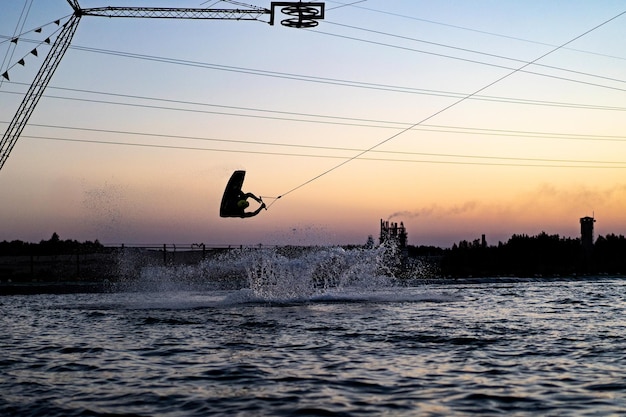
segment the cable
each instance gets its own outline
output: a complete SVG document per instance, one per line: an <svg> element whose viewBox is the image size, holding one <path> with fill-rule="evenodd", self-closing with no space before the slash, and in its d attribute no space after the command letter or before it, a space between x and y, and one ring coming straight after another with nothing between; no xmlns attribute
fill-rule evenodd
<svg viewBox="0 0 626 417"><path fill-rule="evenodd" d="M284 147L338 151L360 152L364 149L308 145L297 145L289 143L285 143L250 141L233 140L179 135L168 135L155 133L124 131L106 129L84 128L36 124L30 126L70 130L94 132L152 137L228 143L237 144ZM443 157L499 160L543 162L602 164L626 164L626 162L618 161L561 160L556 159L534 158L506 157L450 154L442 154L400 151L385 151L373 150L372 153L399 155ZM223 151L220 149L211 149L168 145L136 144L125 142L119 142L84 140L31 136L31 138L89 143L96 143L120 145L155 147L161 147L177 149ZM270 153L276 155L333 158L345 158L342 156L280 153ZM390 159L372 158L369 160L377 160L411 162L405 159ZM259 153L252 151L235 151L243 153Z"/></svg>
<svg viewBox="0 0 626 417"><path fill-rule="evenodd" d="M70 14L62 17L49 22L42 25L37 26L36 28L25 31L18 34L11 36L0 35L0 39L5 39L2 41L0 41L0 45L6 43L15 39L19 39L19 41L25 42L36 43L40 43L40 40L35 40L23 38L25 35L33 32L40 33L41 30L47 26L54 24L57 26L61 26L61 21L70 17L72 15ZM54 31L53 30L52 34L56 33L60 31L60 29L58 29Z"/></svg>
<svg viewBox="0 0 626 417"><path fill-rule="evenodd" d="M304 122L323 124L343 125L352 126L376 128L397 128L397 126L386 126L357 123L347 123L348 120L364 122L367 121L383 124L400 124L400 122L396 122L380 121L333 116L309 115L311 117L334 119L333 121L327 120L320 120L298 119L284 117L247 114L225 112L195 109L190 109L142 104L100 100L79 98L74 98L49 95L43 95L47 98L60 99L73 101L105 104L122 106L135 107L150 109L187 112L242 117L263 119L287 121ZM230 106L230 108L234 109L263 112L269 112L271 111L240 108ZM203 106L224 107L228 108L229 106L207 105ZM20 94L15 92L4 92L7 94ZM273 112L278 113L288 114L288 112ZM341 119L345 122L336 121Z"/></svg>
<svg viewBox="0 0 626 417"><path fill-rule="evenodd" d="M109 102L109 104L116 104L137 106L144 107L157 107L155 106L149 106L133 104L121 103L117 103ZM76 99L64 97L54 97L57 98L82 101L90 101L99 102L95 100L81 99ZM351 119L349 118L343 118L331 116L306 115L312 117L321 117L341 119ZM468 99L477 99L478 95L477 94L473 95L466 96L461 100ZM244 108L240 108L246 110L261 111L265 111L267 110L252 109ZM237 116L252 117L262 117L258 116L242 115L236 114ZM399 122L395 122L377 121L383 123L401 123ZM194 110L178 109L174 109L173 110L188 111L192 111ZM323 123L325 122L303 120L305 121L319 123ZM234 115L228 113L217 113L220 114L225 114ZM191 104L197 104L196 102ZM286 119L289 120L294 120L292 119ZM393 36L392 34L388 36ZM479 51L475 53L480 53ZM145 99L144 97L140 99ZM619 107L615 109L620 109ZM623 81L617 80L621 82ZM412 125L414 127L416 126Z"/></svg>
<svg viewBox="0 0 626 417"><path fill-rule="evenodd" d="M224 116L242 117L259 119L321 124L384 129L398 129L411 124L406 122L351 118L345 117L331 116L308 114L291 114L310 117L310 119L284 117L237 113L205 110L197 109L190 109L152 105L88 99L63 97L48 95L43 96L47 98L94 103L143 108L147 109L175 111L208 114ZM257 110L253 109L239 108L241 110L248 110L262 112L272 112L268 110ZM289 115L289 112L276 112L276 113ZM449 127L447 128L464 129L461 127ZM428 129L414 129L417 130L430 130ZM317 119L330 119L328 120L315 120ZM20 94L11 92L9 94ZM488 129L478 129L481 130L490 130ZM235 106L231 108L237 109Z"/></svg>
<svg viewBox="0 0 626 417"><path fill-rule="evenodd" d="M362 3L368 0L357 0L347 4L339 3L341 5L337 6L328 8L328 7L325 8L326 12L340 8L346 7L349 6L353 6L354 4L361 3Z"/></svg>
<svg viewBox="0 0 626 417"><path fill-rule="evenodd" d="M315 82L322 82L328 84L336 83L341 85L347 82L344 80L335 80L328 78L308 76L270 71L253 69L192 61L169 58L156 56L125 52L78 46L74 45L69 48L87 52L116 56L180 65L241 73L302 81ZM457 57L449 55L426 51L358 38L335 34L318 30L311 30L311 32L336 37L382 46L415 52L478 64L512 71L517 69L512 67L494 64L481 61ZM612 86L579 80L553 75L530 71L520 71L528 74L602 88L620 91L626 91L626 89Z"/></svg>
<svg viewBox="0 0 626 417"><path fill-rule="evenodd" d="M340 4L344 6L349 6L368 11L412 20L419 21L466 31L468 31L501 38L508 39L539 45L551 47L555 47L556 45L513 36L505 35L497 33L456 25L405 15L397 13L360 6L356 6L352 4L347 4L335 1L330 1L333 3ZM611 55L590 51L565 47L564 49L581 53L605 57L622 60L626 60L625 57Z"/></svg>
<svg viewBox="0 0 626 417"><path fill-rule="evenodd" d="M362 39L345 35L334 34L320 30L313 30L312 33L320 34L335 37L371 44L378 46L383 46L403 50L421 53L434 56L482 65L519 72L549 78L572 82L591 86L603 88L620 91L626 91L626 89L574 79L553 75L540 73L532 71L522 70L502 65L494 64L467 58L464 58L433 52L395 45L385 43L371 40ZM528 65L524 65L520 68L525 68L533 64L532 60ZM619 80L619 82L625 82L620 80Z"/></svg>
<svg viewBox="0 0 626 417"><path fill-rule="evenodd" d="M582 168L605 169L626 169L626 161L595 161L573 160L540 159L526 158L498 157L443 154L419 153L415 152L406 154L436 157L482 159L527 162L549 162L549 164L534 164L522 163L445 161L387 158L358 158L364 161L444 164L459 165L498 166L515 167L556 168ZM331 155L302 154L278 152L207 148L176 145L164 145L108 141L62 138L31 135L25 135L21 137L39 140L59 141L76 143L99 144L164 149L187 150L233 153L280 156L334 159L345 159L345 156ZM278 199L288 194L284 193L276 197L267 197ZM572 164L604 164L602 165L570 165ZM377 151L381 153L395 153L387 151ZM347 150L340 148L328 148L326 149ZM364 150L362 153L375 151Z"/></svg>
<svg viewBox="0 0 626 417"><path fill-rule="evenodd" d="M337 119L367 121L374 121L370 119L364 119L322 115L323 116L301 113L253 108L237 106L228 106L216 104L178 100L144 96L79 89L64 87L58 87L50 86L47 88L52 89L89 94L104 95L144 100L149 100L202 106L206 106L263 112L267 112L312 117L320 117ZM616 111L626 111L626 107L606 106L602 106L580 103L557 102L551 101L522 99L509 97L477 95L471 98L473 100L539 106ZM371 86L380 86L382 89L407 93L440 97L449 97L458 98L462 97L467 93L450 92L434 90L419 89L415 89L408 87L394 86L378 84L362 83L354 81L344 80L346 86L362 88L375 88ZM48 95L44 95L45 97L71 100L74 98L66 97L57 97ZM6 83L17 85L28 86L29 84L12 81ZM15 92L3 92L10 94L19 94ZM402 123L400 122L383 122L386 123Z"/></svg>
<svg viewBox="0 0 626 417"><path fill-rule="evenodd" d="M420 127L415 127L414 130L429 132L488 136L505 137L519 137L535 139L543 139L590 141L626 142L626 136L590 135L532 131L524 131L497 129L477 128L459 127L455 126L422 124ZM324 148L319 146L309 145L299 145L280 143L253 141L239 141L178 135L169 135L153 133L125 131L115 130L41 124L30 123L29 126L59 129L76 130L131 135L184 139L232 142L243 144L272 145L289 147L314 148ZM363 149L346 149L343 150L359 151ZM404 153L400 151L396 152L384 151L392 153ZM0 123L9 124L5 121L0 121Z"/></svg>
<svg viewBox="0 0 626 417"><path fill-rule="evenodd" d="M519 68L491 82L465 97L460 99L445 107L435 112L411 126L391 136L366 150L361 152L337 165L319 174L305 182L280 195L282 197L291 193L332 172L372 150L392 140L415 127L431 119L453 107L463 102L472 96L477 94L494 85L538 61L569 44L616 19L625 14L626 10L579 35L559 46L543 54L537 58L525 64Z"/></svg>
<svg viewBox="0 0 626 417"><path fill-rule="evenodd" d="M86 52L96 53L165 63L241 73L302 81L315 82L330 84L357 86L363 87L368 86L375 89L407 92L407 88L341 80L319 77L285 73L207 63L132 53L79 46L74 45L69 48ZM516 68L475 60L399 46L353 37L315 30L312 32L346 39L421 53L488 66L509 70L513 70ZM553 75L530 71L522 71L528 74L614 90L621 91L626 91L626 89ZM623 80L570 70L558 67L544 66L545 67L613 81L622 83L626 82ZM518 59L502 57L500 58L524 62ZM409 93L421 90L409 88ZM461 49L452 46L440 45L448 48ZM472 52L489 55L478 51Z"/></svg>
<svg viewBox="0 0 626 417"><path fill-rule="evenodd" d="M32 0L30 0L30 5L28 0L24 4L19 18L14 31L14 35L12 39L15 39L18 32L22 30L26 22L29 13L32 6ZM15 52L15 48L9 48L6 53L0 66L0 72L5 73L11 68L4 69L4 65L8 60L10 62ZM2 85L4 77L0 77L0 86ZM21 27L19 26L21 21Z"/></svg>
<svg viewBox="0 0 626 417"><path fill-rule="evenodd" d="M368 83L355 81L286 73L207 63L179 60L171 58L143 55L125 52L77 46L73 46L69 48L89 52L138 59L147 60L178 65L194 66L204 68L278 78L291 79L299 81L314 82L332 85L338 85L389 91L450 97L459 97L466 94L446 92L408 87L388 85L376 83ZM558 67L547 67L619 82L626 82L626 81L592 74L579 72ZM526 72L535 75L548 77L573 82L583 82L578 80L533 72ZM453 59L464 59L456 57L408 48L403 48L416 52L431 54ZM510 70L514 68L479 61L465 60L471 62ZM593 86L620 90L619 88L593 83L584 83ZM471 97L476 100L489 100L493 98L488 96ZM357 38L345 37L349 39L365 42L369 41ZM384 46L397 47L393 45L380 43ZM326 33L331 36L343 36ZM513 58L504 58L521 62ZM456 48L450 46L443 47Z"/></svg>
<svg viewBox="0 0 626 417"><path fill-rule="evenodd" d="M470 49L447 45L440 43L428 41L411 37L403 36L375 30L344 24L334 22L325 20L325 24L329 24L347 28L390 37L417 42L444 48L481 55L489 57L507 60L519 63L525 63L526 61L520 59L508 57L501 55L493 54ZM572 70L565 68L542 64L534 63L533 65L544 68L572 73L577 75L581 75L611 81L622 83L626 83L626 81L610 77L598 75L580 71Z"/></svg>
<svg viewBox="0 0 626 417"><path fill-rule="evenodd" d="M127 98L142 100L157 101L206 107L213 107L263 113L273 113L281 115L306 117L306 119L255 115L236 113L198 110L141 104L58 96L44 94L43 97L64 100L88 102L163 110L201 113L254 118L323 124L331 124L349 126L377 128L399 128L412 124L408 122L346 117L317 114L292 112L237 106L231 106L215 104L142 96L57 87L49 87L50 89ZM507 132L523 136L528 134L545 136L571 136L577 138L583 137L588 138L603 138L599 140L620 140L624 137L614 136L579 135L539 132L510 131L480 128L467 128L452 126L421 125L425 127L443 129L464 129L483 132ZM620 107L597 106L569 103L562 103L563 107L583 108L588 109L618 111L626 111L626 108ZM18 95L22 93L14 92L0 91L1 93ZM528 103L522 102L521 104L544 105L551 106L550 104ZM464 133L447 130L448 133ZM8 82L14 84L27 85L23 83ZM560 107L555 102L552 106ZM315 120L317 119L329 119L327 120ZM365 124L364 122L377 124ZM420 130L431 130L429 129L416 129ZM492 135L494 133L482 133Z"/></svg>
<svg viewBox="0 0 626 417"><path fill-rule="evenodd" d="M27 57L32 54L37 55L37 48L45 43L50 45L50 38L62 31L63 27L60 25L60 21L66 17L47 23L46 24L11 37L8 37L0 35L0 39L4 37L5 41L0 42L0 44L10 41L16 43L20 40L22 40L22 36L27 33L34 32L41 32L43 27L53 24L53 23L59 26L52 34L45 39L36 41L31 40L27 40L27 42L36 43L36 47L27 52L22 58L11 65L8 65L6 69L2 71L2 76L0 79L0 88L8 77L8 73L19 64L20 65L24 66L26 58ZM15 51L13 48L13 53L11 53L11 59Z"/></svg>

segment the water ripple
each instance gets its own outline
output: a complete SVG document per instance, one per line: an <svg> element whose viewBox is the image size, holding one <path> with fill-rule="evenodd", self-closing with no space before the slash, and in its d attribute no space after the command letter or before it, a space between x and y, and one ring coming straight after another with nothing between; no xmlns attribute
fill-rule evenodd
<svg viewBox="0 0 626 417"><path fill-rule="evenodd" d="M579 281L553 283L531 282L502 285L487 283L454 287L435 285L398 289L404 293L398 297L361 294L350 302L314 298L296 303L252 303L236 291L127 294L12 296L2 297L0 323L5 335L0 342L0 415L39 416L160 416L252 415L299 416L423 415L428 416L502 415L523 416L546 415L571 416L626 415L626 380L624 372L626 285L623 280Z"/></svg>

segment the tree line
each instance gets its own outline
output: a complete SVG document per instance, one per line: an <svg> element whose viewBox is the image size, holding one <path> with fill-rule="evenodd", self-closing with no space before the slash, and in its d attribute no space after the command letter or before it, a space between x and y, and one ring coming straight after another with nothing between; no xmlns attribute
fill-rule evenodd
<svg viewBox="0 0 626 417"><path fill-rule="evenodd" d="M560 237L558 234L552 235L543 232L534 236L515 234L506 242L500 242L495 246L488 246L481 240L477 239L471 242L464 240L450 248L441 251L441 274L445 276L533 276L538 275L545 276L606 273L611 274L619 274L626 273L626 238L622 235L610 234L598 237L592 247L586 249L579 238Z"/></svg>
<svg viewBox="0 0 626 417"><path fill-rule="evenodd" d="M10 241L4 241L0 242L0 256L49 256L65 254L86 253L98 253L102 252L106 249L98 240L81 242L74 240L61 240L59 235L55 231L49 240L42 240L38 243L31 243L18 240Z"/></svg>
<svg viewBox="0 0 626 417"><path fill-rule="evenodd" d="M561 237L557 234L552 235L542 232L537 235L514 234L508 241L489 246L481 238L471 241L463 240L449 248L441 248L433 246L416 246L408 245L406 253L409 258L428 259L438 266L438 275L447 276L544 276L605 273L610 274L626 274L626 236L611 234L598 237L591 248L585 250L579 238ZM97 240L81 242L74 240L61 240L58 234L54 233L49 240L43 240L38 243L30 243L17 240L0 242L0 256L45 256L67 254L90 254L107 252L108 249Z"/></svg>

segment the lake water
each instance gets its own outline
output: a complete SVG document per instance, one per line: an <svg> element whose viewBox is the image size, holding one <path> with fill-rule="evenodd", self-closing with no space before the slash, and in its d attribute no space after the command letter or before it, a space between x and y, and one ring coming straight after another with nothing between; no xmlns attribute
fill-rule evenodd
<svg viewBox="0 0 626 417"><path fill-rule="evenodd" d="M401 286L391 279L377 276L359 260L333 275L321 276L318 265L315 285L302 285L312 279L311 260L300 258L287 262L267 261L248 269L248 287L228 290L177 284L181 269L147 268L141 274L146 286L102 294L0 296L0 415L5 416L364 416L463 416L467 415L548 416L626 416L626 279L604 277L555 280L528 279L515 282L435 282ZM337 264L337 258L325 254L324 265ZM319 284L322 278L334 285Z"/></svg>

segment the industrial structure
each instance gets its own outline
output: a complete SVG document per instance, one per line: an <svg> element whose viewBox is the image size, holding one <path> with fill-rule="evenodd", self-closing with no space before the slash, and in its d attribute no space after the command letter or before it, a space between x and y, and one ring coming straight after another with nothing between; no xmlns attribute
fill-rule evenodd
<svg viewBox="0 0 626 417"><path fill-rule="evenodd" d="M580 218L581 232L582 259L585 268L591 267L590 266L594 244L594 225L595 221L594 217L585 216L587 217Z"/></svg>
<svg viewBox="0 0 626 417"><path fill-rule="evenodd" d="M380 221L380 232L379 243L382 244L389 241L395 241L399 248L402 250L406 249L407 245L407 241L408 235L405 227L403 222L397 223L381 220Z"/></svg>
<svg viewBox="0 0 626 417"><path fill-rule="evenodd" d="M593 247L594 237L594 228L595 218L586 216L586 217L580 218L581 232L581 243L584 249L590 248L589 249Z"/></svg>
<svg viewBox="0 0 626 417"><path fill-rule="evenodd" d="M594 225L595 221L594 217L585 216L587 217L580 218L581 232L582 267L584 271L586 271L593 267L592 262L593 257L594 237Z"/></svg>

